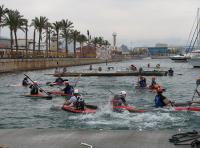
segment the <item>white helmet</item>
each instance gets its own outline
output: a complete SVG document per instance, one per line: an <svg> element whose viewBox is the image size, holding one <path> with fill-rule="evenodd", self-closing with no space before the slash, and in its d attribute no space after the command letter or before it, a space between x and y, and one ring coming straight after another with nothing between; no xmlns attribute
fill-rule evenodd
<svg viewBox="0 0 200 148"><path fill-rule="evenodd" d="M37 81L33 81L35 85L36 84L39 83Z"/></svg>
<svg viewBox="0 0 200 148"><path fill-rule="evenodd" d="M79 93L78 89L74 89L74 94L78 94Z"/></svg>
<svg viewBox="0 0 200 148"><path fill-rule="evenodd" d="M122 91L121 90L120 95L126 95L126 91Z"/></svg>

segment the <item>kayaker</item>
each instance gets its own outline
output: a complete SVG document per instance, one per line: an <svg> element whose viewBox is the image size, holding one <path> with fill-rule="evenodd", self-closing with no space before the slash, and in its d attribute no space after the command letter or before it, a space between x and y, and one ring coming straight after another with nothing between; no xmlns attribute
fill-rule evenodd
<svg viewBox="0 0 200 148"><path fill-rule="evenodd" d="M24 86L26 86L30 85L30 84L27 77L25 77L22 82L23 87Z"/></svg>
<svg viewBox="0 0 200 148"><path fill-rule="evenodd" d="M124 105L127 106L128 105L126 101L126 93L127 95L126 91L121 91L119 94L115 95L112 101L112 105L115 106L120 106Z"/></svg>
<svg viewBox="0 0 200 148"><path fill-rule="evenodd" d="M142 76L140 76L138 83L138 87L141 88L145 88L147 86L146 82L146 78Z"/></svg>
<svg viewBox="0 0 200 148"><path fill-rule="evenodd" d="M67 71L67 67L64 67L63 69L63 73L66 73Z"/></svg>
<svg viewBox="0 0 200 148"><path fill-rule="evenodd" d="M39 89L37 83L37 81L34 81L33 84L31 84L29 88L31 89L30 94L31 92L31 95L39 94L39 90L41 92L43 91Z"/></svg>
<svg viewBox="0 0 200 148"><path fill-rule="evenodd" d="M171 103L171 101L164 96L162 95L163 91L163 89L158 89L157 91L157 95L156 95L154 100L155 104L155 107L158 107L156 108L161 107L162 108L170 105Z"/></svg>
<svg viewBox="0 0 200 148"><path fill-rule="evenodd" d="M54 74L59 74L61 72L57 69L59 68L57 66L54 72Z"/></svg>
<svg viewBox="0 0 200 148"><path fill-rule="evenodd" d="M63 83L64 81L60 76L54 81L57 83Z"/></svg>
<svg viewBox="0 0 200 148"><path fill-rule="evenodd" d="M137 69L137 67L136 66L132 64L130 67L130 68L132 71L136 71Z"/></svg>
<svg viewBox="0 0 200 148"><path fill-rule="evenodd" d="M156 79L155 77L152 77L151 85L148 87L151 89L159 89L159 85L157 84Z"/></svg>
<svg viewBox="0 0 200 148"><path fill-rule="evenodd" d="M66 100L65 105L73 106L74 107L79 110L84 110L84 106L85 106L84 100L80 94L79 93L78 89L74 89L74 92L72 97L68 100Z"/></svg>
<svg viewBox="0 0 200 148"><path fill-rule="evenodd" d="M157 64L156 67L158 69L160 69L160 64Z"/></svg>
<svg viewBox="0 0 200 148"><path fill-rule="evenodd" d="M69 81L64 81L65 88L61 90L64 91L64 94L67 94L67 97L65 98L70 99L72 94L73 94L74 89L73 86L72 87L69 83Z"/></svg>
<svg viewBox="0 0 200 148"><path fill-rule="evenodd" d="M174 72L172 68L171 68L168 70L168 74L169 76L173 76Z"/></svg>

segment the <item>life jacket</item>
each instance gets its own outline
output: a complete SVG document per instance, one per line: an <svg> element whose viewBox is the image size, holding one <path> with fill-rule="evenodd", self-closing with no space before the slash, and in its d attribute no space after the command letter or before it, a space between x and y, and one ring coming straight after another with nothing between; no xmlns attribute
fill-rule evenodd
<svg viewBox="0 0 200 148"><path fill-rule="evenodd" d="M112 98L112 102L111 102L113 106L122 106L123 104L123 103L122 99L120 95L115 95L113 99Z"/></svg>
<svg viewBox="0 0 200 148"><path fill-rule="evenodd" d="M169 76L173 76L174 71L172 70L168 70L168 74Z"/></svg>
<svg viewBox="0 0 200 148"><path fill-rule="evenodd" d="M60 77L56 79L55 82L62 83L64 82L62 78L60 78Z"/></svg>
<svg viewBox="0 0 200 148"><path fill-rule="evenodd" d="M32 85L30 86L31 90L31 94L38 94L39 92L38 87L34 85Z"/></svg>
<svg viewBox="0 0 200 148"><path fill-rule="evenodd" d="M146 88L146 80L144 79L139 81L140 87L144 88L145 86Z"/></svg>
<svg viewBox="0 0 200 148"><path fill-rule="evenodd" d="M74 105L76 109L80 110L84 110L84 105L85 107L84 99L80 96L75 97L77 98L77 100L75 104Z"/></svg>
<svg viewBox="0 0 200 148"><path fill-rule="evenodd" d="M165 103L161 100L161 96L160 95L156 95L155 98L154 102L155 100L155 107L158 107L156 108L160 107L161 107L161 108L165 106Z"/></svg>
<svg viewBox="0 0 200 148"><path fill-rule="evenodd" d="M71 85L67 85L64 89L64 93L67 94L72 94L73 90L73 87Z"/></svg>

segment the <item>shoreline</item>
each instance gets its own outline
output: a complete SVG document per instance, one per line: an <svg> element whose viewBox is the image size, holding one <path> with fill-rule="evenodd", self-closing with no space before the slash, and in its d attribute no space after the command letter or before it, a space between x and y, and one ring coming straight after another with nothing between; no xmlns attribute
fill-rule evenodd
<svg viewBox="0 0 200 148"><path fill-rule="evenodd" d="M177 134L177 131L173 130L146 131L124 130L80 130L74 129L74 130L58 128L51 128L49 129L0 129L0 147L5 148L39 148L37 147L46 148L57 148L55 147L64 148L75 148L82 147L80 148L89 147L90 144L94 148L123 148L121 147L128 148L140 148L138 147L147 148L174 148L177 146L167 141L172 135ZM178 146L184 148L189 146ZM89 145L87 146L82 144L84 143Z"/></svg>

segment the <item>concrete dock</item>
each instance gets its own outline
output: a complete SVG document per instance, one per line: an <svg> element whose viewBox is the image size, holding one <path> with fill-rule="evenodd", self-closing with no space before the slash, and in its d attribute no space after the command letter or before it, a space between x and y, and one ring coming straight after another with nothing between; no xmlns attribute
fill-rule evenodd
<svg viewBox="0 0 200 148"><path fill-rule="evenodd" d="M0 148L89 148L87 147L96 148L190 148L190 145L182 146L176 146L173 144L168 142L168 140L172 135L178 133L175 131L145 131L123 130L79 130L57 129L0 129Z"/></svg>

